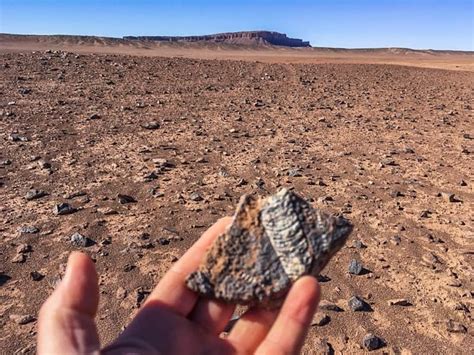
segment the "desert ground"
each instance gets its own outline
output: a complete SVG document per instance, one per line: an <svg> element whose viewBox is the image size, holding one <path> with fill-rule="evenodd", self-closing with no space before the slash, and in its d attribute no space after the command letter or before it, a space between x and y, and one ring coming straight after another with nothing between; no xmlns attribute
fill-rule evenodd
<svg viewBox="0 0 474 355"><path fill-rule="evenodd" d="M397 53L346 52L297 55L299 50L185 46L144 48L52 42L40 43L1 41L0 52L0 354L34 353L38 310L63 274L67 255L77 249L93 257L100 275L101 300L97 320L102 343L107 344L123 329L162 275L216 219L231 214L243 193L267 195L282 187L293 188L320 209L344 215L356 226L348 243L333 259L320 278L323 299L303 349L303 354L366 353L361 341L369 332L383 339L385 346L371 353L408 354L426 353L465 354L474 348L473 310L474 300L474 189L473 185L474 121L474 79L472 55L420 55ZM357 295L370 306L362 311L353 311L347 301ZM350 261L357 260L364 268L357 275L349 273ZM71 206L68 214L55 214L55 206L64 202ZM87 238L85 246L70 241L75 232Z"/></svg>

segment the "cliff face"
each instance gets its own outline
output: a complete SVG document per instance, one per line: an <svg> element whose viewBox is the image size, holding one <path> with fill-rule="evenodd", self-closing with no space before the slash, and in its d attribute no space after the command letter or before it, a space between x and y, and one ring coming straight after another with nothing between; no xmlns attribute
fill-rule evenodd
<svg viewBox="0 0 474 355"><path fill-rule="evenodd" d="M124 39L129 40L146 40L159 41L182 42L195 42L200 41L219 42L230 43L267 44L291 47L311 47L309 42L294 38L289 38L286 34L269 31L248 31L244 32L221 33L208 35L196 36L125 36Z"/></svg>

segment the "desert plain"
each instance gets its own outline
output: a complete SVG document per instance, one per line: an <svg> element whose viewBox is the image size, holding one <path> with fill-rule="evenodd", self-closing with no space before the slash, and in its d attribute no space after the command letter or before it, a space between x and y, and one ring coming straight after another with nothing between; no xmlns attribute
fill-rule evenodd
<svg viewBox="0 0 474 355"><path fill-rule="evenodd" d="M231 214L243 193L267 195L282 187L293 188L319 208L349 218L355 227L350 240L321 274L322 301L303 349L303 354L367 353L361 341L369 332L384 340L384 346L371 353L408 354L466 354L473 348L474 262L474 197L473 178L474 128L474 54L468 53L389 50L345 51L209 44L163 44L54 37L20 37L1 35L0 46L0 354L34 354L38 310L62 276L69 252L79 249L92 257L100 275L101 297L97 321L102 343L107 345L124 328L162 275L217 218ZM359 312L348 302L355 295L369 305ZM66 214L58 213L57 205L64 203L70 207ZM356 274L348 272L354 261L362 268Z"/></svg>

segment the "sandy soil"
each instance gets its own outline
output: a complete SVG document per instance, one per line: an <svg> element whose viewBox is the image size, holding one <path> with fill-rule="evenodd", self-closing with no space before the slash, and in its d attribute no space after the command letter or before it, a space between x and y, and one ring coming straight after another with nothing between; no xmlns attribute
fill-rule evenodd
<svg viewBox="0 0 474 355"><path fill-rule="evenodd" d="M312 327L303 352L308 353L362 353L361 340L370 331L387 342L381 353L432 353L461 354L474 347L472 320L473 295L474 203L472 155L474 151L473 99L474 73L466 71L453 71L378 64L303 64L50 52L9 53L2 44L3 52L0 56L0 273L0 353L33 353L35 349L36 318L39 307L62 274L69 251L79 248L93 257L100 273L101 301L97 320L104 345L115 337L132 316L150 290L175 260L219 217L230 214L242 193L268 194L283 186L292 187L323 209L346 215L356 226L352 239L330 264L321 281L325 308L318 311L331 317L328 325ZM353 312L347 301L357 294L371 305L372 312ZM74 247L69 240L76 231L95 243L86 247ZM54 215L53 206L64 201L78 210L68 215ZM360 275L348 274L350 260L359 260L366 270ZM30 189L44 190L48 195L29 201L24 197ZM137 202L120 204L117 194L131 195ZM328 310L327 303L341 307L340 313ZM395 299L406 299L405 306L390 304ZM155 120L160 126L155 129L144 128ZM195 191L204 198L193 202Z"/></svg>

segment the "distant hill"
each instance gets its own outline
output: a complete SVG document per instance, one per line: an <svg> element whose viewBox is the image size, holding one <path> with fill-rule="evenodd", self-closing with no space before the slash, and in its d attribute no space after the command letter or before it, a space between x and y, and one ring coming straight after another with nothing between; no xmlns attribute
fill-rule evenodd
<svg viewBox="0 0 474 355"><path fill-rule="evenodd" d="M294 38L287 37L287 35L282 33L270 31L242 31L238 32L220 33L207 35L185 36L126 36L122 39L129 40L164 41L171 42L217 42L233 44L244 44L248 45L261 44L273 45L291 47L311 47L310 42Z"/></svg>

